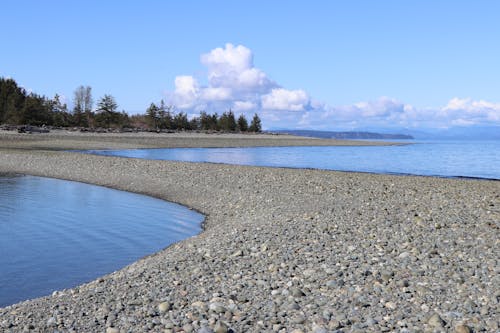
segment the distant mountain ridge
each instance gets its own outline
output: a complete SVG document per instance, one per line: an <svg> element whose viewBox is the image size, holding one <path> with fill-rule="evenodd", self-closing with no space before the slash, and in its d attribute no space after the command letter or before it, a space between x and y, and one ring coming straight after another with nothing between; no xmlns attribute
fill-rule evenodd
<svg viewBox="0 0 500 333"><path fill-rule="evenodd" d="M276 130L271 132L300 136L320 138L335 139L354 139L367 140L371 139L382 140L411 140L415 138L411 135L403 134L385 134L372 132L356 131L348 131L344 132L332 131L301 130L300 130Z"/></svg>

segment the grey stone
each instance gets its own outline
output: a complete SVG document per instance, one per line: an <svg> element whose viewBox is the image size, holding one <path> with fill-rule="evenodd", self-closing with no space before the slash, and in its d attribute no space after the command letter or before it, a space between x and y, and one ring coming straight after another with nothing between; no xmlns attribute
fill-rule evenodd
<svg viewBox="0 0 500 333"><path fill-rule="evenodd" d="M435 313L431 315L427 321L427 323L431 326L438 328L441 328L445 326L446 322L436 313Z"/></svg>

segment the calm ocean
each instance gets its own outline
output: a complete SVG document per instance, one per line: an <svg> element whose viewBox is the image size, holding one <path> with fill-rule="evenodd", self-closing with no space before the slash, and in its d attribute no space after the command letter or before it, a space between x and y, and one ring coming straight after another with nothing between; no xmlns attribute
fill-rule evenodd
<svg viewBox="0 0 500 333"><path fill-rule="evenodd" d="M392 174L404 174L445 177L464 177L471 178L500 179L500 141L412 141L411 144L396 146L387 146L287 147L224 148L194 148L160 149L112 150L100 151L85 151L95 154L138 158L198 162L205 162L261 166L320 169Z"/></svg>

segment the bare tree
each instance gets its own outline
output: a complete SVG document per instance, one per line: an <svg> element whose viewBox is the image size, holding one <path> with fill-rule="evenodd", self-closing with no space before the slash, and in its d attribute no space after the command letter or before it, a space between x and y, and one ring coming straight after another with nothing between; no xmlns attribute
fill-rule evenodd
<svg viewBox="0 0 500 333"><path fill-rule="evenodd" d="M92 90L90 86L87 86L83 89L85 90L84 99L84 107L83 109L87 119L88 124L91 125L91 116L93 104L93 100L91 90Z"/></svg>
<svg viewBox="0 0 500 333"><path fill-rule="evenodd" d="M91 121L93 101L91 91L91 87L82 85L77 88L74 93L74 113L77 118L83 118L81 117L84 113L85 117L86 126L91 126ZM83 125L83 120L85 119L80 119L80 124L77 125Z"/></svg>

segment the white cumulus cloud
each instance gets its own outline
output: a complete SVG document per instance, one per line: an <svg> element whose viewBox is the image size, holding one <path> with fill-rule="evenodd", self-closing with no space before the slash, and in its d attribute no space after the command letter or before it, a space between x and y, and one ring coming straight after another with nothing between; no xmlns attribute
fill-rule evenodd
<svg viewBox="0 0 500 333"><path fill-rule="evenodd" d="M188 108L192 107L198 98L199 92L198 84L195 78L191 76L176 76L175 81L174 102L178 108Z"/></svg>
<svg viewBox="0 0 500 333"><path fill-rule="evenodd" d="M235 46L229 43L223 48L217 48L201 56L201 63L207 67L208 71L208 81L210 87L223 87L241 92L264 92L275 86L274 82L270 80L264 72L253 65L253 55L251 50L241 45Z"/></svg>
<svg viewBox="0 0 500 333"><path fill-rule="evenodd" d="M206 54L201 55L201 62L208 67L210 73L209 77L214 74L231 72L240 72L253 67L253 56L251 50L242 45L235 46L231 43L227 43L224 48L216 48Z"/></svg>
<svg viewBox="0 0 500 333"><path fill-rule="evenodd" d="M453 98L440 112L445 116L453 116L458 119L461 119L463 124L468 124L472 122L478 122L489 121L496 122L500 121L500 103L493 103L482 100L476 101L469 98L462 99L460 98Z"/></svg>
<svg viewBox="0 0 500 333"><path fill-rule="evenodd" d="M443 107L427 108L417 108L413 106L388 97L382 97L374 101L360 102L349 105L326 107L322 110L311 110L305 113L298 122L301 127L324 129L334 128L349 129L373 127L398 128L406 127L415 128L419 127L434 128L444 128L454 126L465 126L491 124L496 124L500 123L500 104L483 101L475 101L471 99L463 99L455 98L451 100Z"/></svg>
<svg viewBox="0 0 500 333"><path fill-rule="evenodd" d="M277 110L286 110L288 105L290 110L300 110L304 109L309 99L304 91L288 91L278 86L274 81L269 78L265 72L254 66L252 50L242 45L235 46L229 43L222 48L216 48L207 53L200 56L200 61L207 68L206 86L201 86L193 76L187 75L177 76L175 80L175 90L168 94L171 103L181 110L194 111L205 109L210 112L222 112L230 108L237 112L258 111L262 109L262 102L267 106L275 105Z"/></svg>
<svg viewBox="0 0 500 333"><path fill-rule="evenodd" d="M235 112L242 112L254 110L257 108L257 105L254 103L250 101L234 101L232 108Z"/></svg>
<svg viewBox="0 0 500 333"><path fill-rule="evenodd" d="M175 78L175 89L167 94L169 103L191 115L203 111L221 113L231 108L234 112L250 114L256 112L261 116L265 128L279 127L284 128L343 129L342 130L373 127L397 128L406 127L436 127L467 126L479 124L500 124L500 104L467 98L453 98L443 107L418 108L389 97L381 97L375 100L335 106L327 105L310 97L308 93L301 89L291 89L283 87L268 77L264 71L254 66L254 56L250 49L242 45L234 45L229 43L222 47L218 47L200 56L200 62L206 69L206 77L196 78L190 75L180 75ZM200 82L206 82L203 86Z"/></svg>
<svg viewBox="0 0 500 333"><path fill-rule="evenodd" d="M231 90L227 88L221 87L208 87L201 90L201 99L203 99L207 101L223 101L231 99Z"/></svg>
<svg viewBox="0 0 500 333"><path fill-rule="evenodd" d="M309 103L309 98L306 92L302 90L289 90L282 88L275 88L268 94L261 96L262 108L268 110L280 110L301 111L305 110Z"/></svg>

